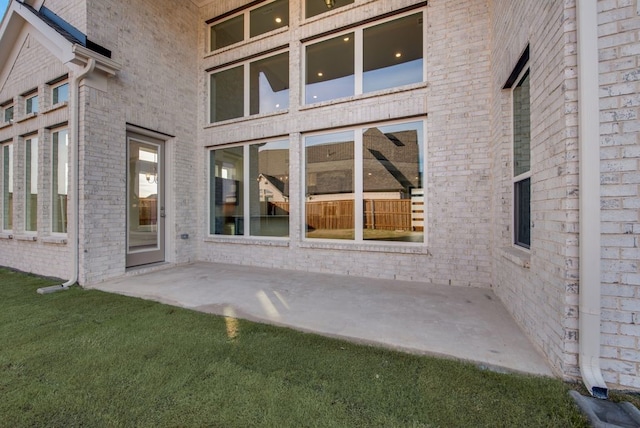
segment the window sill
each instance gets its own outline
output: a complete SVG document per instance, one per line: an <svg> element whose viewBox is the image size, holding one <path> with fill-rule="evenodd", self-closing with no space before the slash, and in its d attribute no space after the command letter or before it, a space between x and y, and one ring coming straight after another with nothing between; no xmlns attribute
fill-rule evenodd
<svg viewBox="0 0 640 428"><path fill-rule="evenodd" d="M355 242L353 241L345 242L305 240L299 244L299 248L318 249L328 249L333 250L356 251L380 252L389 253L412 254L431 255L427 246L423 243L412 243L404 242L393 245L369 242Z"/></svg>
<svg viewBox="0 0 640 428"><path fill-rule="evenodd" d="M0 232L0 239L4 239L8 240L13 239L13 234L6 232Z"/></svg>
<svg viewBox="0 0 640 428"><path fill-rule="evenodd" d="M37 117L38 113L36 112L32 112L34 113L30 113L16 120L15 122L20 123L27 121L33 118Z"/></svg>
<svg viewBox="0 0 640 428"><path fill-rule="evenodd" d="M59 245L63 245L67 244L68 241L66 236L58 236L50 235L52 236L42 237L41 241L46 244Z"/></svg>
<svg viewBox="0 0 640 428"><path fill-rule="evenodd" d="M216 235L210 235L204 238L204 242L213 243L233 244L244 245L255 245L271 247L289 247L289 237L283 238L274 237L269 239L265 238L255 237L233 236Z"/></svg>
<svg viewBox="0 0 640 428"><path fill-rule="evenodd" d="M0 130L6 128L11 127L9 126L13 125L13 124L12 120L11 122L4 122L0 123Z"/></svg>
<svg viewBox="0 0 640 428"><path fill-rule="evenodd" d="M56 104L45 110L40 113L45 114L61 109L62 109L68 106L68 101L64 101Z"/></svg>
<svg viewBox="0 0 640 428"><path fill-rule="evenodd" d="M526 269L530 269L530 262L531 256L529 252L523 249L518 248L514 247L502 247L497 250L501 256L522 268Z"/></svg>
<svg viewBox="0 0 640 428"><path fill-rule="evenodd" d="M420 82L404 86L392 88L355 95L343 98L302 105L300 107L300 111L302 111L336 105L373 98L377 98L383 96L413 91L419 89L424 89L430 85L426 82Z"/></svg>
<svg viewBox="0 0 640 428"><path fill-rule="evenodd" d="M21 234L19 235L14 235L14 239L18 240L19 241L28 241L33 242L37 241L37 237L36 235L26 234Z"/></svg>
<svg viewBox="0 0 640 428"><path fill-rule="evenodd" d="M286 109L268 113L258 114L225 120L223 121L211 123L205 125L205 129L232 124L253 120L257 120L261 119L275 116L284 115L288 113L290 109Z"/></svg>

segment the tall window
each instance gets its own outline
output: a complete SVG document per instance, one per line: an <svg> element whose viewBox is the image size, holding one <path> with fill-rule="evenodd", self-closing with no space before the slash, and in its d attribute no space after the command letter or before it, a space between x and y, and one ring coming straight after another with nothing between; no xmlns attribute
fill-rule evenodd
<svg viewBox="0 0 640 428"><path fill-rule="evenodd" d="M3 121L7 123L11 122L14 118L14 106L12 105L8 105L3 108Z"/></svg>
<svg viewBox="0 0 640 428"><path fill-rule="evenodd" d="M34 137L26 140L25 145L25 231L37 231L37 217L38 183L38 139Z"/></svg>
<svg viewBox="0 0 640 428"><path fill-rule="evenodd" d="M423 13L419 12L395 18L373 25L364 26L352 31L338 34L317 42L308 43L305 47L305 103L309 104L421 82L424 78L423 65Z"/></svg>
<svg viewBox="0 0 640 428"><path fill-rule="evenodd" d="M241 235L283 237L289 236L289 142L283 140L210 150L210 235Z"/></svg>
<svg viewBox="0 0 640 428"><path fill-rule="evenodd" d="M245 9L230 17L219 20L214 20L210 28L210 50L214 51L277 29L288 26L289 20L289 0L277 0L270 1L252 8Z"/></svg>
<svg viewBox="0 0 640 428"><path fill-rule="evenodd" d="M530 248L530 205L531 187L530 124L530 90L529 69L526 69L518 79L512 91L513 115L513 161L514 203L514 244L526 248Z"/></svg>
<svg viewBox="0 0 640 428"><path fill-rule="evenodd" d="M52 205L51 203L52 232L57 233L67 233L67 214L68 192L68 130L59 130L52 133L53 140L52 147Z"/></svg>
<svg viewBox="0 0 640 428"><path fill-rule="evenodd" d="M261 58L219 71L213 72L210 76L210 123L251 115L268 113L288 109L289 105L289 55L287 51L278 54Z"/></svg>
<svg viewBox="0 0 640 428"><path fill-rule="evenodd" d="M60 103L65 102L69 100L69 87L68 83L64 83L53 87L52 90L52 104L54 105Z"/></svg>
<svg viewBox="0 0 640 428"><path fill-rule="evenodd" d="M25 114L37 113L39 108L38 97L37 95L31 95L26 98L25 107Z"/></svg>
<svg viewBox="0 0 640 428"><path fill-rule="evenodd" d="M354 3L354 0L323 0L325 1L317 0L305 0L305 17L310 18L336 9Z"/></svg>
<svg viewBox="0 0 640 428"><path fill-rule="evenodd" d="M424 140L423 121L375 126L305 137L305 199L306 237L312 239L333 239L362 241L407 242L424 242Z"/></svg>
<svg viewBox="0 0 640 428"><path fill-rule="evenodd" d="M2 157L3 165L2 163L3 179L2 181L3 185L2 189L3 211L3 230L12 230L13 228L13 179L13 145L10 143L2 146Z"/></svg>

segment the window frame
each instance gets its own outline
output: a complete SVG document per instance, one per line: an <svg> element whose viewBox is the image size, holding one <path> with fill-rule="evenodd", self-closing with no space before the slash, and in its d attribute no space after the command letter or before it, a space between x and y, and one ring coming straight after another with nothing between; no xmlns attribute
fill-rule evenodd
<svg viewBox="0 0 640 428"><path fill-rule="evenodd" d="M291 76L288 69L288 84L287 107L263 113L257 113L251 114L251 64L263 60L286 53L287 55L287 68L290 63L290 51L288 46L285 47L272 50L258 56L252 56L208 70L207 76L208 100L206 112L208 125L216 125L228 121L251 117L255 117L263 115L280 114L288 112L290 107ZM212 76L218 73L224 72L238 67L242 67L243 77L243 81L242 85L243 89L242 99L243 107L243 115L218 121L212 121Z"/></svg>
<svg viewBox="0 0 640 428"><path fill-rule="evenodd" d="M529 243L522 242L519 235L520 223L520 195L521 191L518 186L529 179L529 198L531 194L531 180L532 176L531 169L531 134L529 129L529 166L528 170L516 175L515 168L516 157L515 136L516 127L515 122L514 92L528 76L530 80L531 74L530 64L528 60L521 65L522 67L510 88L511 124L511 171L512 181L511 185L512 197L512 245L520 249L530 251L531 243L531 219L528 226L529 234ZM529 219L530 219L531 205L529 199ZM531 117L531 110L529 110L529 124ZM529 97L529 105L531 105L531 97ZM529 79L529 91L531 89Z"/></svg>
<svg viewBox="0 0 640 428"><path fill-rule="evenodd" d="M69 84L68 80L64 80L51 86L51 102L52 106L55 106L69 101ZM57 99L59 100L56 102L54 102L54 95L56 90L65 85L67 86L67 95L66 99L62 100Z"/></svg>
<svg viewBox="0 0 640 428"><path fill-rule="evenodd" d="M351 0L351 2L343 5L336 6L332 6L331 8L327 7L327 10L311 16L307 16L307 4L308 0L304 0L306 1L301 2L302 14L304 20L306 21L315 19L319 19L319 17L323 17L327 14L345 7L352 6L356 3L356 0Z"/></svg>
<svg viewBox="0 0 640 428"><path fill-rule="evenodd" d="M347 127L335 128L304 133L301 137L301 180L300 184L301 206L301 240L307 244L318 243L327 243L351 245L357 246L366 245L387 247L391 246L404 247L426 247L428 243L428 215L425 191L428 187L427 176L427 125L425 116L418 116L378 122L352 125ZM389 241L364 238L364 209L363 204L365 191L364 186L364 142L363 134L365 130L372 128L379 128L413 123L421 123L422 142L419 148L418 164L422 166L420 181L422 185L423 226L421 242L403 241ZM335 134L352 131L354 138L354 160L353 167L354 175L353 179L354 197L354 239L307 238L306 224L307 214L306 210L307 194L307 159L305 138L310 137Z"/></svg>
<svg viewBox="0 0 640 428"><path fill-rule="evenodd" d="M9 124L13 123L15 119L15 104L11 101L10 101L0 106L2 109L2 123ZM10 110L11 111L10 116L12 117L8 118L7 119L7 114Z"/></svg>
<svg viewBox="0 0 640 428"><path fill-rule="evenodd" d="M288 236L256 235L251 234L251 217L252 211L250 186L252 181L250 164L251 162L250 147L252 146L267 143L286 143L288 152L288 160L289 167L287 173L289 180L291 179L291 142L289 136L280 136L246 142L207 147L207 211L208 215L206 225L206 236L212 239L220 238L246 240L250 239L289 240L291 236L291 204L288 218ZM212 223L215 219L212 209L212 203L211 198L212 192L211 185L215 172L215 166L211 162L212 151L242 147L243 174L242 179L243 230L242 234L222 234L212 233ZM291 203L291 195L288 196L289 203Z"/></svg>
<svg viewBox="0 0 640 428"><path fill-rule="evenodd" d="M334 102L352 97L369 96L382 92L413 85L425 83L427 74L427 63L426 58L427 44L424 40L425 32L424 26L427 8L421 4L416 7L410 7L405 10L384 15L375 19L366 20L356 25L351 25L316 36L303 39L301 47L301 72L300 105L306 107L318 104ZM366 92L363 91L364 71L364 30L416 14L421 14L423 28L422 35L422 77L420 81L408 84ZM353 94L328 100L310 103L306 103L307 93L307 85L306 81L307 71L307 47L336 38L345 36L353 33L354 41L354 89Z"/></svg>
<svg viewBox="0 0 640 428"><path fill-rule="evenodd" d="M258 34L252 37L250 36L251 26L250 18L251 12L279 0L263 0L253 2L224 14L206 21L207 25L207 54L213 54L234 47L240 44L273 32L289 28L291 15L288 1L284 2L287 4L287 24L264 33ZM218 48L214 49L212 45L212 35L213 27L217 25L243 15L243 38L237 42Z"/></svg>
<svg viewBox="0 0 640 428"><path fill-rule="evenodd" d="M30 234L36 234L39 228L38 215L39 208L38 205L42 195L39 182L40 176L39 154L40 150L39 144L40 140L37 134L24 136L24 194L24 232ZM32 208L30 198L35 193L30 193L33 186L33 178L35 178L36 195L35 206L35 215L34 228L30 227L29 222L32 218L31 213L28 209ZM35 158L33 151L35 145ZM35 172L33 168L35 162Z"/></svg>
<svg viewBox="0 0 640 428"><path fill-rule="evenodd" d="M38 114L40 105L39 95L37 90L24 95L24 109L25 115ZM36 106L35 111L33 107L33 102L34 98L36 101ZM31 108L29 111L29 101L31 101Z"/></svg>
<svg viewBox="0 0 640 428"><path fill-rule="evenodd" d="M2 160L2 164L0 164L0 171L2 171L0 194L1 198L0 203L2 206L2 222L0 225L0 230L7 232L13 232L15 224L13 220L15 209L15 187L14 172L15 170L14 155L15 146L12 140L1 144L0 145L0 159ZM9 212L9 207L5 207L5 198L6 200L5 190L12 195L11 202L11 209ZM5 171L5 150L8 146L9 162L9 167ZM8 177L8 183L5 182L5 177Z"/></svg>
<svg viewBox="0 0 640 428"><path fill-rule="evenodd" d="M70 172L69 167L69 128L67 127L51 129L51 167L50 171L51 185L50 191L51 196L50 213L50 230L53 235L68 235L68 216L69 184L69 176ZM56 216L54 213L59 207L53 199L60 195L54 187L58 182L54 175L58 171L55 162L56 158L59 158L60 154L55 145L56 140L55 136L57 133L59 141L60 132L66 132L67 144L67 152L66 165L67 169L66 173L67 193L67 199L65 212L64 231L60 232L55 230L54 223ZM57 156L53 156L55 152Z"/></svg>

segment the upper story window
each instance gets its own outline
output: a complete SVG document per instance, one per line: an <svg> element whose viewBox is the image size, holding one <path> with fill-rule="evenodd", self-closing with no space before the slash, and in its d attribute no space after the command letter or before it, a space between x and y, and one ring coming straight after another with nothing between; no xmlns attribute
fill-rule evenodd
<svg viewBox="0 0 640 428"><path fill-rule="evenodd" d="M274 0L251 8L243 9L222 18L211 21L210 32L210 51L214 51L271 31L280 28L288 26L289 22L289 0Z"/></svg>
<svg viewBox="0 0 640 428"><path fill-rule="evenodd" d="M4 122L9 123L13 121L14 117L14 107L12 104L8 104L4 106L3 107L3 111L2 113Z"/></svg>
<svg viewBox="0 0 640 428"><path fill-rule="evenodd" d="M213 123L234 118L289 109L289 52L283 52L278 54L240 63L218 71L212 72L210 76L210 99L209 122Z"/></svg>
<svg viewBox="0 0 640 428"><path fill-rule="evenodd" d="M52 105L55 105L59 103L66 102L69 100L69 83L65 82L52 87Z"/></svg>
<svg viewBox="0 0 640 428"><path fill-rule="evenodd" d="M311 42L305 46L305 74L304 97L306 104L336 99L424 81L423 13L419 12L392 18L380 23L360 27L356 29L334 35L317 42Z"/></svg>
<svg viewBox="0 0 640 428"><path fill-rule="evenodd" d="M325 13L350 4L354 4L354 0L305 0L305 18L309 18Z"/></svg>
<svg viewBox="0 0 640 428"><path fill-rule="evenodd" d="M37 92L34 94L26 95L25 98L25 114L37 113L39 105Z"/></svg>

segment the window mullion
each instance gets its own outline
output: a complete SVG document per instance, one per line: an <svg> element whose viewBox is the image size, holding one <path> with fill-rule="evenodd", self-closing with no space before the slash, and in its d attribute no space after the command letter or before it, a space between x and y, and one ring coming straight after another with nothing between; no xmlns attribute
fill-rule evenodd
<svg viewBox="0 0 640 428"><path fill-rule="evenodd" d="M354 131L354 182L354 217L355 241L359 242L363 240L363 143L362 128Z"/></svg>
<svg viewBox="0 0 640 428"><path fill-rule="evenodd" d="M355 91L355 95L362 94L363 90L363 28L355 29L354 36L355 40L354 41L354 59L355 63L354 65Z"/></svg>

